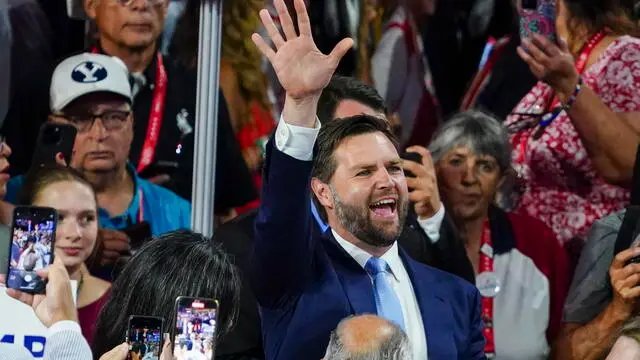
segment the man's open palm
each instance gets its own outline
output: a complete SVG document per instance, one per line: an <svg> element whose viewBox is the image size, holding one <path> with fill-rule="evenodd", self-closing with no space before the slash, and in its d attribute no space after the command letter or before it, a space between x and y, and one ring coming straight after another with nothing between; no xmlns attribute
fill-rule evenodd
<svg viewBox="0 0 640 360"><path fill-rule="evenodd" d="M280 33L269 13L266 9L261 10L260 17L272 41L276 48L275 52L259 34L254 33L252 39L261 52L271 63L281 84L288 96L296 100L300 100L312 95L318 95L329 82L340 61L353 44L353 40L348 38L341 41L328 56L319 51L312 38L310 20L303 0L294 0L300 34L297 34L287 8L283 0L274 0L278 12L285 39Z"/></svg>

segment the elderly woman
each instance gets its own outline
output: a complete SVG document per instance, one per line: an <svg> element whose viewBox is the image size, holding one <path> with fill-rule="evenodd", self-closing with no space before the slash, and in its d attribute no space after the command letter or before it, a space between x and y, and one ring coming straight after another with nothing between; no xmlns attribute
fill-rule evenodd
<svg viewBox="0 0 640 360"><path fill-rule="evenodd" d="M482 315L485 322L486 353L495 354L497 359L544 359L560 325L562 308L570 279L566 255L553 233L541 222L528 216L506 213L492 205L495 197L510 170L510 147L506 131L497 120L478 112L465 112L455 116L438 129L430 146L442 199L448 212L458 228L469 258L477 275L476 283L482 296Z"/></svg>
<svg viewBox="0 0 640 360"><path fill-rule="evenodd" d="M631 5L619 1L603 0L558 0L556 26L559 39L558 45L543 37L534 34L523 40L518 52L528 65L534 75L540 80L520 102L507 119L506 125L511 131L510 141L514 150L513 158L520 180L520 195L513 204L519 211L543 221L554 231L563 245L571 242L579 247L594 221L623 208L628 201L629 193L626 187L630 181L640 132L640 39L633 37L638 35L638 24L629 18Z"/></svg>

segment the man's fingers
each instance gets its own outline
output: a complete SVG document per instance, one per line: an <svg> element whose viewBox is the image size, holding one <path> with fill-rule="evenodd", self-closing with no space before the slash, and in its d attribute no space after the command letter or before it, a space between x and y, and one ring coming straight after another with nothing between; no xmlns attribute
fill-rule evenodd
<svg viewBox="0 0 640 360"><path fill-rule="evenodd" d="M120 252L124 252L129 250L129 242L127 237L127 239L119 238L112 238L108 239L105 239L104 244L105 253L107 250Z"/></svg>
<svg viewBox="0 0 640 360"><path fill-rule="evenodd" d="M345 38L337 44L329 55L330 60L335 67L339 64L341 60L345 55L353 46L353 39L349 38ZM301 1L303 0L298 0Z"/></svg>
<svg viewBox="0 0 640 360"><path fill-rule="evenodd" d="M260 52L272 63L274 58L276 54L274 50L272 49L270 45L268 45L262 37L262 36L256 33L252 34L252 40Z"/></svg>
<svg viewBox="0 0 640 360"><path fill-rule="evenodd" d="M640 256L640 248L635 247L633 248L624 250L617 254L614 259L612 263L610 268L613 270L618 269L622 269L631 258L638 256Z"/></svg>
<svg viewBox="0 0 640 360"><path fill-rule="evenodd" d="M281 35L279 30L273 20L268 10L262 9L259 14L263 24L268 33L271 40L278 50L285 42Z"/></svg>
<svg viewBox="0 0 640 360"><path fill-rule="evenodd" d="M0 274L0 285L2 285L6 284L6 275L4 274Z"/></svg>
<svg viewBox="0 0 640 360"><path fill-rule="evenodd" d="M310 21L304 0L294 0L294 6L296 11L298 22L298 26L300 34L308 37L312 37L311 25Z"/></svg>
<svg viewBox="0 0 640 360"><path fill-rule="evenodd" d="M125 360L127 359L129 347L127 343L126 342L119 345L108 352L104 354L100 357L100 360Z"/></svg>
<svg viewBox="0 0 640 360"><path fill-rule="evenodd" d="M409 193L409 198L410 202L417 203L422 202L429 198L430 194L423 190L417 190Z"/></svg>
<svg viewBox="0 0 640 360"><path fill-rule="evenodd" d="M640 274L636 273L633 274L616 282L618 289L632 288L637 286L639 281L640 281Z"/></svg>
<svg viewBox="0 0 640 360"><path fill-rule="evenodd" d="M402 166L405 171L409 171L413 173L416 177L417 178L411 179L412 178L407 178L407 183L409 186L409 180L414 180L419 181L419 179L427 175L427 172L425 168L420 164L416 162L409 160L404 160L403 158L402 165Z"/></svg>
<svg viewBox="0 0 640 360"><path fill-rule="evenodd" d="M297 36L292 19L286 5L283 0L276 0L274 3L280 19L280 24L283 30L286 40L291 40L296 38Z"/></svg>
<svg viewBox="0 0 640 360"><path fill-rule="evenodd" d="M414 152L420 154L422 158L422 164L427 170L427 172L435 171L433 160L430 151L425 148L421 146L412 146L406 149L407 152Z"/></svg>
<svg viewBox="0 0 640 360"><path fill-rule="evenodd" d="M33 303L34 299L34 296L14 289L7 289L6 291L7 295L14 299L19 301L31 307Z"/></svg>
<svg viewBox="0 0 640 360"><path fill-rule="evenodd" d="M630 287L624 288L620 291L620 295L626 300L636 299L636 298L640 297L640 287L635 286L637 287Z"/></svg>

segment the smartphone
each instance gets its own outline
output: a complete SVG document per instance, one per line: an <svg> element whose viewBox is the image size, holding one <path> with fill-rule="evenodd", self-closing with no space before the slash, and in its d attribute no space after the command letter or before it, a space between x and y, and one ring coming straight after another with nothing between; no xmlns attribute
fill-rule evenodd
<svg viewBox="0 0 640 360"><path fill-rule="evenodd" d="M55 209L43 207L19 206L14 209L11 233L12 239L10 243L7 277L7 287L33 294L44 294L46 286L46 282L36 274L36 271L44 268L53 263L54 257L56 227L58 215Z"/></svg>
<svg viewBox="0 0 640 360"><path fill-rule="evenodd" d="M521 39L531 39L534 33L544 36L554 43L557 43L557 39L555 23L556 19L556 0L518 0L521 1L520 23L520 35Z"/></svg>
<svg viewBox="0 0 640 360"><path fill-rule="evenodd" d="M172 332L172 342L174 350L174 359L179 360L193 359L192 354L200 354L205 355L201 358L209 360L213 359L215 347L215 338L217 321L218 301L214 299L186 297L181 296L176 299L176 324Z"/></svg>
<svg viewBox="0 0 640 360"><path fill-rule="evenodd" d="M164 319L160 317L144 316L134 315L130 316L125 340L129 346L128 360L158 360L163 346L163 333Z"/></svg>
<svg viewBox="0 0 640 360"><path fill-rule="evenodd" d="M417 163L422 164L422 157L419 153L413 152L403 152L405 153L401 154L401 158L408 161L412 161ZM404 172L406 177L417 177L411 171L405 170Z"/></svg>
<svg viewBox="0 0 640 360"><path fill-rule="evenodd" d="M120 230L129 236L130 241L130 245L132 254L136 251L148 240L152 237L152 233L150 225L148 221L145 221L131 225L127 228Z"/></svg>
<svg viewBox="0 0 640 360"><path fill-rule="evenodd" d="M32 162L32 168L57 165L56 155L61 152L67 164L70 164L77 131L73 125L63 124L46 123L41 126L38 137L36 148Z"/></svg>

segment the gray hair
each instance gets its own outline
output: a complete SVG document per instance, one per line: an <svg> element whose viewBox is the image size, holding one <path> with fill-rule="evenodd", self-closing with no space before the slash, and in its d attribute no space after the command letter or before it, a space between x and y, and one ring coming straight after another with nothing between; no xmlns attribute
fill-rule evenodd
<svg viewBox="0 0 640 360"><path fill-rule="evenodd" d="M470 148L472 152L478 155L483 155L490 156L496 159L498 165L503 173L511 167L511 148L507 131L505 127L497 120L493 117L481 112L475 111L468 111L456 114L442 125L435 133L429 147L434 163L440 161L444 155L456 148L462 146Z"/></svg>
<svg viewBox="0 0 640 360"><path fill-rule="evenodd" d="M352 349L344 343L342 336L344 332L345 323L355 318L349 317L342 320L338 325L336 329L331 335L330 340L324 360L412 360L410 344L407 336L401 328L394 324L385 320L387 326L383 326L371 329L371 331L388 332L380 337L381 341L371 346L366 346L366 350L356 350Z"/></svg>

